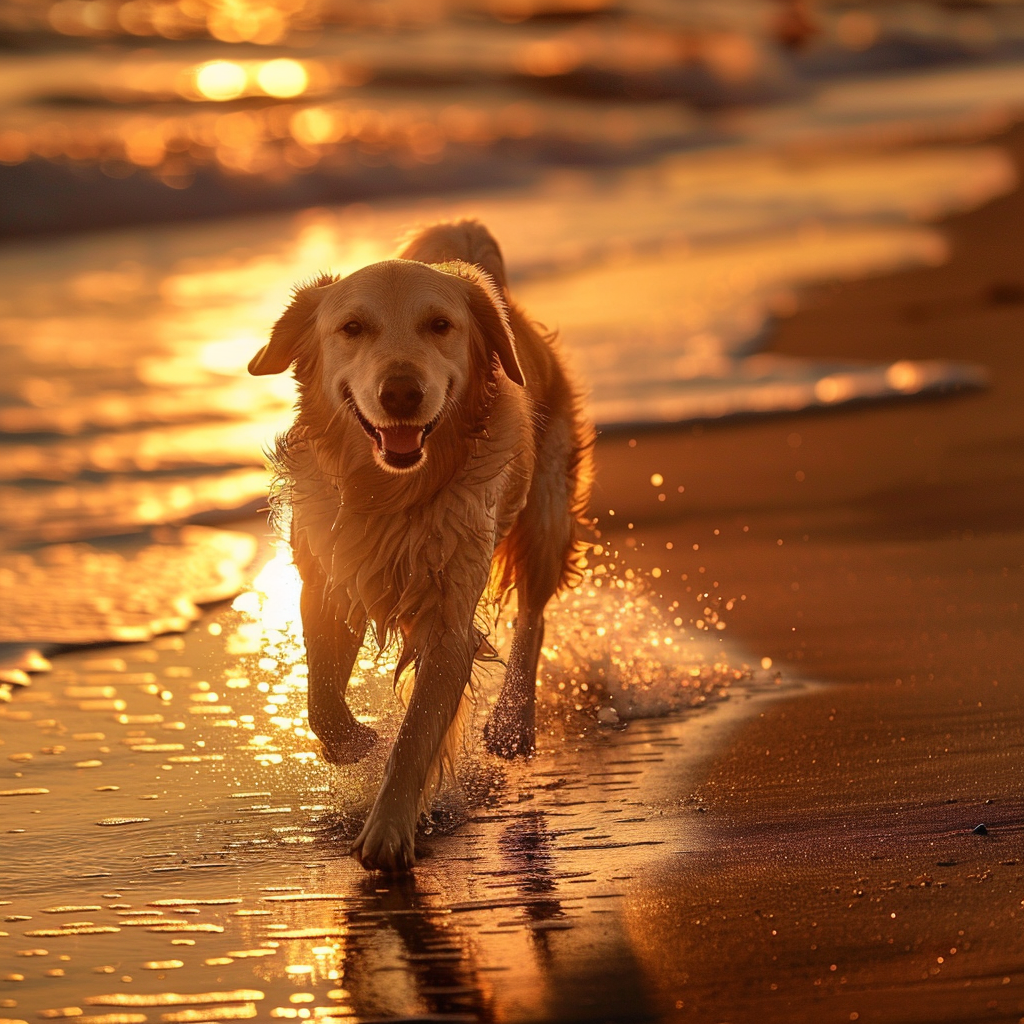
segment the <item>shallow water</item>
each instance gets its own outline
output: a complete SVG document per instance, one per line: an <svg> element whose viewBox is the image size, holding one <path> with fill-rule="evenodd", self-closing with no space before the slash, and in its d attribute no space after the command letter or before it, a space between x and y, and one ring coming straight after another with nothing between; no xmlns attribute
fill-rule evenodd
<svg viewBox="0 0 1024 1024"><path fill-rule="evenodd" d="M205 513L225 514L259 507L265 493L264 450L287 422L295 391L287 378L248 378L244 367L266 336L295 282L327 269L343 273L388 255L403 226L441 216L479 215L502 241L518 298L531 314L557 330L590 400L591 413L602 428L778 412L984 385L984 369L944 361L871 366L788 360L756 354L774 315L795 308L794 290L812 282L869 274L945 258L944 241L920 219L974 206L1012 186L1015 173L999 148L944 148L796 161L776 153L673 156L631 173L555 175L529 191L484 193L441 202L400 202L196 227L169 227L60 241L9 244L1 250L0 375L0 498L8 544L113 535Z"/></svg>
<svg viewBox="0 0 1024 1024"><path fill-rule="evenodd" d="M622 914L647 865L695 848L700 839L689 823L688 775L720 734L782 688L774 674L750 668L720 636L683 630L633 581L607 573L553 607L542 673L548 677L538 754L529 765L498 762L480 752L482 710L496 694L498 675L485 667L476 680L479 708L468 730L457 788L445 792L420 837L424 852L415 879L392 881L367 875L346 853L382 772L385 743L362 765L337 770L319 761L304 719L305 674L293 600L297 582L285 552L278 552L258 571L255 586L183 637L55 657L52 671L0 712L3 734L0 792L3 859L0 983L7 1013L18 1019L76 1006L85 1016L127 1010L149 1020L213 1019L212 1005L228 1016L291 1017L304 1007L317 1016L493 1015L525 1020L549 1014L585 1019L610 1000L615 1014L632 1016L639 983L591 977L610 956L630 964ZM393 662L385 655L359 661L350 692L353 708L387 740L396 730L401 711L389 688ZM593 717L598 703L619 708L624 725L603 727ZM690 716L629 720L691 707ZM203 1007L194 1017L166 1016L188 1006Z"/></svg>

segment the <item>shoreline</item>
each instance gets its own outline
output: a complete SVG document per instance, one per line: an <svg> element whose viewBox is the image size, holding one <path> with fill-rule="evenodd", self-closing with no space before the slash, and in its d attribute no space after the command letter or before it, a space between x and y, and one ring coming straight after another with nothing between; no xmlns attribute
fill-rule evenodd
<svg viewBox="0 0 1024 1024"><path fill-rule="evenodd" d="M130 1009L149 1021L164 1020L159 1009L227 1003L235 1017L285 1016L295 1004L354 1019L478 1019L653 1020L659 1015L627 934L623 908L648 897L650 879L703 847L704 809L690 797L692 784L725 740L792 690L738 685L730 698L681 715L632 721L625 729L593 728L586 737L551 742L529 763L496 764L474 744L461 794L445 798L414 874L400 879L367 874L347 854L353 823L379 775L383 753L349 769L335 769L317 760L307 739L272 724L298 710L303 694L291 671L288 703L260 708L293 657L271 616L258 621L222 605L185 634L122 647L64 653L24 698L0 710L21 741L11 784L29 792L2 800L11 854L7 857L0 994L10 1019L30 1019L66 1006L91 1014ZM39 877L40 862L59 865L54 876Z"/></svg>

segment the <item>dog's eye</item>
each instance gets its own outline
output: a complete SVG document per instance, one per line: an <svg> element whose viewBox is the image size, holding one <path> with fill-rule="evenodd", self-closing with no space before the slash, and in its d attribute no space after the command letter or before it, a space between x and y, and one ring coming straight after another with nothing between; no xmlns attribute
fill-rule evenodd
<svg viewBox="0 0 1024 1024"><path fill-rule="evenodd" d="M352 320L347 322L341 327L341 331L350 337L354 337L363 332L363 325L356 320Z"/></svg>
<svg viewBox="0 0 1024 1024"><path fill-rule="evenodd" d="M438 317L431 321L430 326L431 331L437 334L446 334L452 327L451 321L443 317Z"/></svg>

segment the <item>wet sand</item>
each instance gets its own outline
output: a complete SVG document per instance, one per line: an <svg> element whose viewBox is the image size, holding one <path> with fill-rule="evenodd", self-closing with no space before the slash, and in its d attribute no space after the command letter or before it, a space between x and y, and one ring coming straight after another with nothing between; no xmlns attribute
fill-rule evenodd
<svg viewBox="0 0 1024 1024"><path fill-rule="evenodd" d="M729 634L784 673L827 681L827 685L768 708L737 731L693 789L703 808L701 852L655 868L626 916L634 953L654 988L657 1014L682 1021L1024 1021L1024 521L1024 360L1019 347L1024 320L1024 195L1019 192L945 225L953 250L948 265L818 291L805 310L780 326L772 351L885 360L916 357L970 358L990 367L994 385L983 394L701 429L604 440L598 459L605 529L645 567L660 567L664 594L687 605L699 590L741 600L727 617ZM1024 136L1018 130L1007 141L1019 163L1024 157Z"/></svg>

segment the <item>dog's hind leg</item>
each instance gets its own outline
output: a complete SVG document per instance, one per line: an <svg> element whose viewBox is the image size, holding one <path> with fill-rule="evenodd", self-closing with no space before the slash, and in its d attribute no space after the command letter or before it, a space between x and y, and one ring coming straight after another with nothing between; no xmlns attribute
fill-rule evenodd
<svg viewBox="0 0 1024 1024"><path fill-rule="evenodd" d="M543 607L545 603L528 603L521 594L514 633L504 681L498 702L492 710L484 729L485 743L491 753L508 759L532 753L535 747L535 701L536 673L544 635Z"/></svg>
<svg viewBox="0 0 1024 1024"><path fill-rule="evenodd" d="M501 693L485 726L485 743L490 752L505 758L531 754L535 747L535 706L537 669L544 636L544 608L561 585L576 538L576 521L571 512L571 499L576 485L572 426L564 420L551 423L538 450L537 465L527 502L508 539L508 555L513 560L518 609L514 634Z"/></svg>
<svg viewBox="0 0 1024 1024"><path fill-rule="evenodd" d="M354 763L367 753L377 739L376 732L355 720L345 698L349 678L363 640L362 630L351 629L345 620L346 609L328 593L326 576L312 557L303 558L297 550L297 559L303 579L300 607L307 655L308 683L308 724L321 743L323 756L328 762L337 764Z"/></svg>

